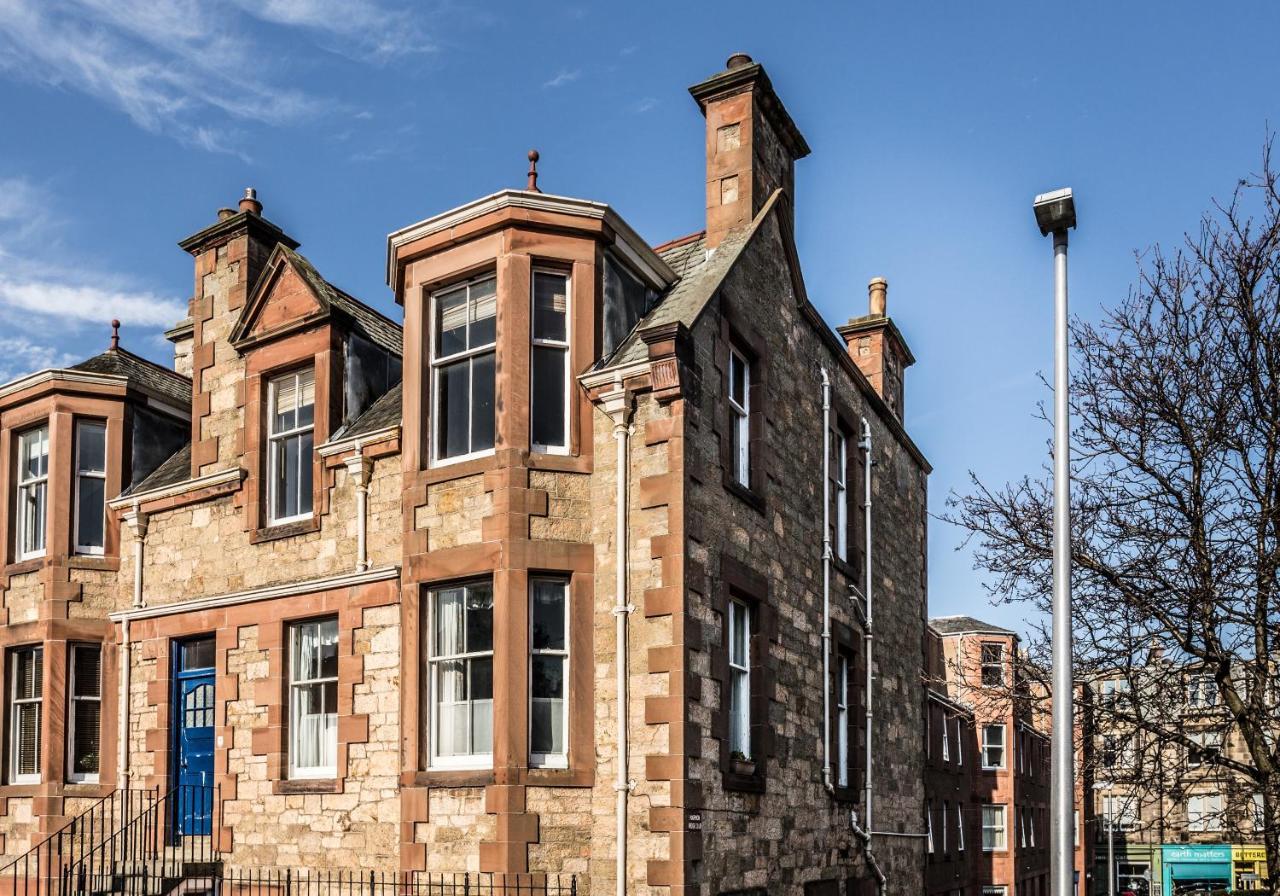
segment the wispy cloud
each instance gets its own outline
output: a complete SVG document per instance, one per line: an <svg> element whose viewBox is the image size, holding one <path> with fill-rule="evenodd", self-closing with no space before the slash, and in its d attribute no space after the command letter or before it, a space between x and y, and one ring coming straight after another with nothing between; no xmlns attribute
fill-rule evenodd
<svg viewBox="0 0 1280 896"><path fill-rule="evenodd" d="M167 327L186 315L185 302L136 287L123 278L80 261L70 265L61 259L77 256L63 247L62 232L64 225L53 210L58 200L47 188L20 177L0 178L0 334L0 383L33 369L67 362L65 352L51 345L88 325L99 325L105 334L107 322L115 318L137 327Z"/></svg>
<svg viewBox="0 0 1280 896"><path fill-rule="evenodd" d="M238 152L238 127L252 124L290 125L336 109L337 102L282 83L273 70L273 58L253 32L254 22L309 31L321 44L328 42L376 61L431 47L409 18L372 0L234 0L239 15L226 4L211 4L196 0L0 0L0 70L38 83L82 92L123 112L141 128L210 151Z"/></svg>
<svg viewBox="0 0 1280 896"><path fill-rule="evenodd" d="M635 107L636 112L642 114L652 110L658 105L658 99L651 97L645 97L638 102Z"/></svg>
<svg viewBox="0 0 1280 896"><path fill-rule="evenodd" d="M64 366L74 363L76 359L53 346L38 344L24 337L0 337L0 383L7 383L17 378L42 369Z"/></svg>
<svg viewBox="0 0 1280 896"><path fill-rule="evenodd" d="M542 87L552 89L561 87L574 81L580 77L581 73L580 69L567 70L569 69L561 69L555 76L543 83Z"/></svg>

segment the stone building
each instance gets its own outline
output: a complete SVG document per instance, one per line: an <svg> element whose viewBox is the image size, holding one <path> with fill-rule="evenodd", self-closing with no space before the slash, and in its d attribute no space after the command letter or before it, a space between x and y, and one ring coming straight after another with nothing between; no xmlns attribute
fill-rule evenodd
<svg viewBox="0 0 1280 896"><path fill-rule="evenodd" d="M189 317L169 331L176 371L163 370L116 345L91 361L0 387L0 470L6 762L0 807L5 856L15 856L118 787L210 788L211 804L183 818L231 866L576 875L581 892L864 894L924 890L923 670L926 608L926 461L903 427L904 372L914 359L887 312L887 283L872 280L867 312L833 331L808 301L794 240L794 164L810 151L760 65L741 54L690 91L705 119L707 221L699 232L651 248L608 204L541 192L532 152L529 181L396 230L387 238L387 278L404 318L397 324L326 280L252 193L180 244L196 267Z"/></svg>

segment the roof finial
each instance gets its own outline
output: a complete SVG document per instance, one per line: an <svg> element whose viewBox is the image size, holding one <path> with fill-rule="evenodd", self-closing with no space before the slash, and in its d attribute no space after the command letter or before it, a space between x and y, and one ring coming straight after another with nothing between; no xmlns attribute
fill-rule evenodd
<svg viewBox="0 0 1280 896"><path fill-rule="evenodd" d="M110 344L110 350L119 350L119 335L120 321L116 319L111 320L112 334Z"/></svg>
<svg viewBox="0 0 1280 896"><path fill-rule="evenodd" d="M539 152L535 149L531 149L528 154L528 159L530 163L528 174L528 180L526 190L532 192L541 192L537 185L537 163L540 157Z"/></svg>

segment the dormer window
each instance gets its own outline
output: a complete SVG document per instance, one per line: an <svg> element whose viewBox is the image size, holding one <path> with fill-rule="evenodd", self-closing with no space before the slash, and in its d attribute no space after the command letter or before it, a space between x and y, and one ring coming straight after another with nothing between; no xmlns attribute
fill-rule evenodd
<svg viewBox="0 0 1280 896"><path fill-rule="evenodd" d="M75 433L76 468L75 493L75 514L76 554L101 555L104 549L106 465L106 426L98 421L77 421Z"/></svg>
<svg viewBox="0 0 1280 896"><path fill-rule="evenodd" d="M311 516L313 501L313 480L312 461L315 393L314 370L309 368L277 377L269 382L268 411L268 505L271 525L297 521Z"/></svg>
<svg viewBox="0 0 1280 896"><path fill-rule="evenodd" d="M46 544L49 448L49 428L45 425L19 434L18 439L17 494L16 501L16 559L21 560L44 556Z"/></svg>
<svg viewBox="0 0 1280 896"><path fill-rule="evenodd" d="M536 269L533 273L530 424L532 450L550 453L568 453L568 405L569 359L568 311L569 277L563 273Z"/></svg>
<svg viewBox="0 0 1280 896"><path fill-rule="evenodd" d="M496 278L490 275L437 292L432 298L433 329L431 358L434 401L433 453L436 461L455 462L491 451L495 443Z"/></svg>

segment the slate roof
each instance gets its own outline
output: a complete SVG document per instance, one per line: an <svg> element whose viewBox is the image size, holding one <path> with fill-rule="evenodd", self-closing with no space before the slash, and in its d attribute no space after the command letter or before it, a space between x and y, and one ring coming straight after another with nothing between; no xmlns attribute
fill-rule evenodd
<svg viewBox="0 0 1280 896"><path fill-rule="evenodd" d="M376 343L399 356L402 352L402 327L364 303L324 279L307 258L282 245L280 250L290 256L318 296L351 319L362 332Z"/></svg>
<svg viewBox="0 0 1280 896"><path fill-rule="evenodd" d="M143 492L185 482L191 478L191 444L188 442L142 480L125 491L124 495Z"/></svg>
<svg viewBox="0 0 1280 896"><path fill-rule="evenodd" d="M680 278L668 289L645 317L641 319L611 357L602 361L599 368L619 366L640 362L647 357L647 350L639 332L657 325L679 322L691 327L773 207L769 201L749 226L730 233L717 247L707 252L704 233L687 242L679 240L656 250Z"/></svg>
<svg viewBox="0 0 1280 896"><path fill-rule="evenodd" d="M398 383L379 398L342 432L336 434L330 441L350 438L382 430L401 423L402 415L402 383Z"/></svg>
<svg viewBox="0 0 1280 896"><path fill-rule="evenodd" d="M941 634L979 633L1013 635L1018 634L1010 629L984 622L974 617L961 615L936 617L929 620L929 625Z"/></svg>
<svg viewBox="0 0 1280 896"><path fill-rule="evenodd" d="M169 399L184 408L190 407L192 392L191 380L176 372L133 354L123 349L111 349L74 365L70 369L85 372L125 376L145 388Z"/></svg>

